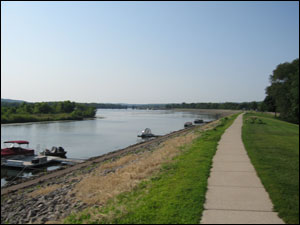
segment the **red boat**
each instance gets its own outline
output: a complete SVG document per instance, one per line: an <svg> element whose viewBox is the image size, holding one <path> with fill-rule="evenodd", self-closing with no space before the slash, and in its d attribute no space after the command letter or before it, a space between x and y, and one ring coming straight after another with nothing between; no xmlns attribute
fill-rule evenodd
<svg viewBox="0 0 300 225"><path fill-rule="evenodd" d="M29 144L29 142L27 141L18 140L16 141L7 141L3 143L6 144L11 144L10 146L5 148L1 149L1 159L4 158L9 158L13 156L21 156L19 155L29 156L34 155L34 150L28 148ZM23 145L27 145L27 148L20 147Z"/></svg>

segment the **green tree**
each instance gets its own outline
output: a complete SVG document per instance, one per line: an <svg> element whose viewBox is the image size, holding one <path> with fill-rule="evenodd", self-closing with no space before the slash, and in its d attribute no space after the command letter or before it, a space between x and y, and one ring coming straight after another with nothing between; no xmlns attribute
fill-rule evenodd
<svg viewBox="0 0 300 225"><path fill-rule="evenodd" d="M275 101L273 97L268 95L269 96L266 96L261 106L261 111L275 112L276 114L276 108Z"/></svg>
<svg viewBox="0 0 300 225"><path fill-rule="evenodd" d="M249 107L250 107L251 110L257 110L258 109L258 105L256 101L252 101L254 102L251 102Z"/></svg>
<svg viewBox="0 0 300 225"><path fill-rule="evenodd" d="M75 106L75 102L65 101L64 102L64 112L69 113L70 113L74 110Z"/></svg>
<svg viewBox="0 0 300 225"><path fill-rule="evenodd" d="M267 95L274 99L276 109L280 114L281 118L291 122L299 123L299 59L295 59L293 62L289 63L288 62L278 65L276 69L274 70L272 75L270 75L270 80L271 84L266 90Z"/></svg>
<svg viewBox="0 0 300 225"><path fill-rule="evenodd" d="M47 114L45 113L50 113L52 112L52 108L51 107L48 103L44 102L40 103L36 103L34 104L33 113L37 114L42 113Z"/></svg>

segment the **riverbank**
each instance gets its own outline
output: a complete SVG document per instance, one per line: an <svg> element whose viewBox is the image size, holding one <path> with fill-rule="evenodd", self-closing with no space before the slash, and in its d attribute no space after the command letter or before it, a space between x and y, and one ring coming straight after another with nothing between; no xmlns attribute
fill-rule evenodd
<svg viewBox="0 0 300 225"><path fill-rule="evenodd" d="M195 127L176 132L156 139L147 143L138 144L122 150L89 160L86 164L80 164L69 171L61 171L57 174L53 173L51 178L41 179L25 187L9 191L5 194L5 190L1 190L1 223L44 223L48 221L61 221L72 212L79 212L88 207L97 205L101 206L110 199L125 191L130 191L144 180L150 177L156 172L160 170L162 164L169 162L173 158L181 152L180 148L185 145L190 143L195 139L201 136L204 130L214 129L220 121L216 121L200 127ZM96 185L102 185L101 187Z"/></svg>

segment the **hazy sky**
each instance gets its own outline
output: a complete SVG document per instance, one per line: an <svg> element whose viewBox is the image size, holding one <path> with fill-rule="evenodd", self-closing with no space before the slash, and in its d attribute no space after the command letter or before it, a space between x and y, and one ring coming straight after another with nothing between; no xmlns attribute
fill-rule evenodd
<svg viewBox="0 0 300 225"><path fill-rule="evenodd" d="M278 64L292 60L299 57L299 2L282 2L1 2L1 97L31 101L50 101L69 100L79 102L146 103L219 102L231 101L235 102L264 100L265 89L269 84L269 76Z"/></svg>

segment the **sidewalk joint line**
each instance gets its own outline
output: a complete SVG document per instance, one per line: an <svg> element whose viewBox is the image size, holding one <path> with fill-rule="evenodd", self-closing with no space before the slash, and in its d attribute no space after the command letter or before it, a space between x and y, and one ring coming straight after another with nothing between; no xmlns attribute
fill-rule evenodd
<svg viewBox="0 0 300 225"><path fill-rule="evenodd" d="M208 187L219 187L232 188L230 187L239 188L257 188L264 189L264 187L263 186L259 187L249 186L241 186L227 185L229 186L225 185L208 185Z"/></svg>
<svg viewBox="0 0 300 225"><path fill-rule="evenodd" d="M211 172L226 173L252 173L256 174L256 172L252 171L217 171L211 170Z"/></svg>
<svg viewBox="0 0 300 225"><path fill-rule="evenodd" d="M209 209L205 208L205 210L209 210L222 211L232 211L241 212L239 211L246 212L267 212L278 213L274 211L260 210L250 210L236 209Z"/></svg>

